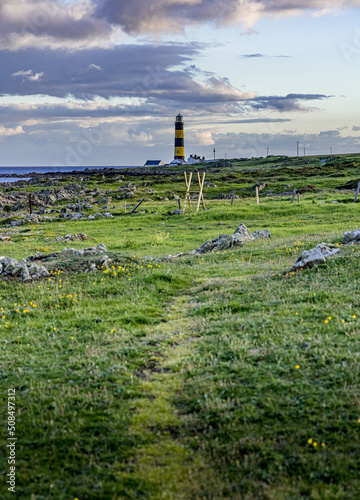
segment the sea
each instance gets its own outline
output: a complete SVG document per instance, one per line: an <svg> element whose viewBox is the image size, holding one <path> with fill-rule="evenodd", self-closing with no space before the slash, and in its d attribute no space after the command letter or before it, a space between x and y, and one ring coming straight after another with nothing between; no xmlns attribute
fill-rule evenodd
<svg viewBox="0 0 360 500"><path fill-rule="evenodd" d="M86 166L80 167L47 167L45 166L41 167L37 167L32 166L28 167L0 167L0 183L5 182L15 182L19 180L29 180L31 177L16 177L16 175L24 175L34 173L45 174L45 173L49 174L59 172L80 172L86 169L91 170L102 170L106 168L114 168L119 169L132 168L136 168L139 166L125 166L107 167L103 166L95 167L97 166L87 167ZM11 174L14 177L3 177Z"/></svg>

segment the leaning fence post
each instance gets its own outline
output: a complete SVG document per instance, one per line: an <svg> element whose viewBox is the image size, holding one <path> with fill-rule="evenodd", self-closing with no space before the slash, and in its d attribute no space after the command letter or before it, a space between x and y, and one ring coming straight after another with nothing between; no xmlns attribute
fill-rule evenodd
<svg viewBox="0 0 360 500"><path fill-rule="evenodd" d="M257 185L256 187L256 195L257 205L259 205L259 189Z"/></svg>
<svg viewBox="0 0 360 500"><path fill-rule="evenodd" d="M293 191L291 202L292 204L294 201L296 192L296 190L297 192L296 187Z"/></svg>
<svg viewBox="0 0 360 500"><path fill-rule="evenodd" d="M135 212L135 211L141 204L145 199L144 197L143 199L141 199L135 207L130 211L130 215Z"/></svg>
<svg viewBox="0 0 360 500"><path fill-rule="evenodd" d="M360 181L358 184L356 193L354 201L356 204L357 200L359 194L360 188Z"/></svg>

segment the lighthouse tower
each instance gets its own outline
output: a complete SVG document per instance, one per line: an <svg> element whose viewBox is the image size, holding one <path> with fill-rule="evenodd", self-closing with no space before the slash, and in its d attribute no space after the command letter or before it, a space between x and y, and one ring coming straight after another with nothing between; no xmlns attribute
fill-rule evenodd
<svg viewBox="0 0 360 500"><path fill-rule="evenodd" d="M175 127L175 145L174 160L178 160L185 161L184 144L184 124L182 115L180 113L176 116Z"/></svg>

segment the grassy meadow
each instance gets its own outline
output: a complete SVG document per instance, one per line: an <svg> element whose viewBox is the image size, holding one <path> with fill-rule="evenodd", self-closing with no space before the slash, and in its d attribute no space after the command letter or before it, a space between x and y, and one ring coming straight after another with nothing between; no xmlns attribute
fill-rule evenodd
<svg viewBox="0 0 360 500"><path fill-rule="evenodd" d="M103 242L114 264L91 274L83 272L76 257L44 262L52 276L34 282L0 281L0 387L2 415L0 497L5 499L56 500L106 500L129 499L159 500L242 499L247 500L360 499L360 246L341 246L343 232L360 228L360 205L353 203L355 193L335 190L340 186L360 180L360 156L330 157L325 165L317 158L274 158L233 161L230 167L207 169L206 179L217 186L205 188L206 209L175 216L167 215L178 207L171 194L185 195L182 170L172 177L124 177L138 186L137 198L145 197L148 186L164 199L144 202L137 214L125 215L119 201L111 219L46 222L10 229L0 225L3 234L11 234L13 243L0 243L0 254L20 259L36 252L53 253L68 247L82 248ZM251 231L268 228L273 237L226 251L162 260L166 256L189 251L222 233L232 233L242 221ZM7 389L16 388L16 494L7 491ZM293 274L288 272L300 254L321 242L338 244L342 251L319 267ZM113 191L125 181L89 177L86 184ZM94 241L63 243L53 241L57 236L85 232ZM312 185L301 194L300 203L289 204L291 196L262 195L268 189L275 194ZM252 186L256 182L267 184L257 205ZM218 199L221 193L229 195L234 187L239 196L231 207L229 199Z"/></svg>

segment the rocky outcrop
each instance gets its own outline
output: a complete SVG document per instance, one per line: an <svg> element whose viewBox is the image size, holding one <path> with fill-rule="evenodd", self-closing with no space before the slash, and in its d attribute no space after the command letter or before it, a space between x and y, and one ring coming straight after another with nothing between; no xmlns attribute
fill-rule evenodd
<svg viewBox="0 0 360 500"><path fill-rule="evenodd" d="M16 260L5 256L0 258L0 276L4 278L22 278L24 282L33 279L49 276L49 273L45 267L34 263L28 262L23 259L20 262Z"/></svg>
<svg viewBox="0 0 360 500"><path fill-rule="evenodd" d="M248 241L253 241L254 239L249 229L243 223L240 224L232 235L225 234L221 234L213 240L208 240L196 250L196 253L206 253L214 251L219 251L223 250L237 246L242 246L244 242Z"/></svg>
<svg viewBox="0 0 360 500"><path fill-rule="evenodd" d="M350 244L359 244L360 242L360 229L357 229L353 231L349 231L345 232L342 238L341 243L345 245Z"/></svg>
<svg viewBox="0 0 360 500"><path fill-rule="evenodd" d="M341 250L333 245L326 244L324 243L320 243L314 248L308 251L304 251L295 263L291 270L291 272L297 271L301 269L305 269L310 268L316 265L326 262L326 258L328 258L338 253Z"/></svg>

